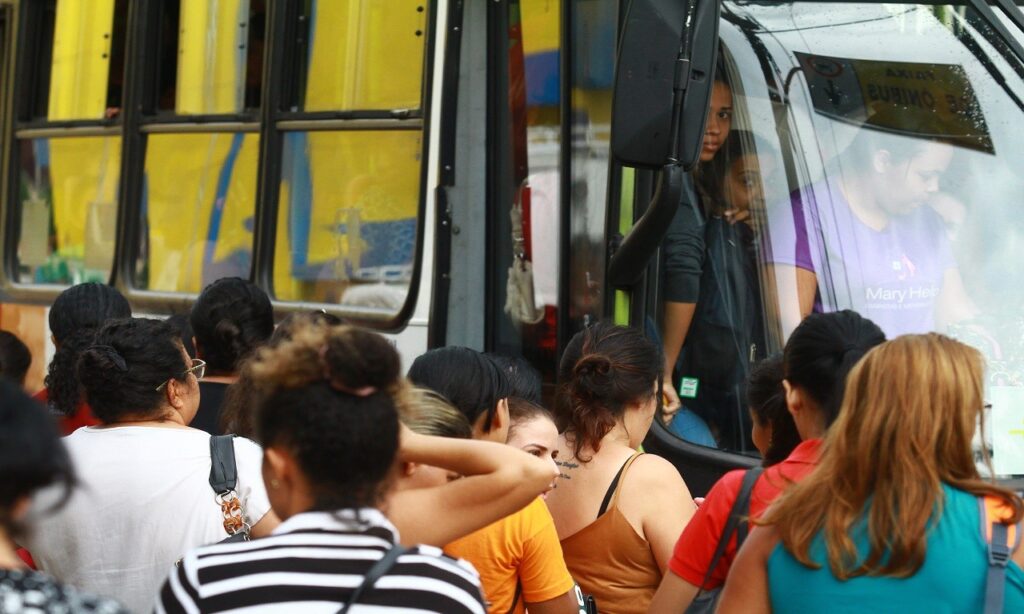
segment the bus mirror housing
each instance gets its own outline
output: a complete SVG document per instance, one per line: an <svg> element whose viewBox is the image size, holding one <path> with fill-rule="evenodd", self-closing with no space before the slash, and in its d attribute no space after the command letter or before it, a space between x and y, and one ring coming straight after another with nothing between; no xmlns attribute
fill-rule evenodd
<svg viewBox="0 0 1024 614"><path fill-rule="evenodd" d="M624 165L641 168L660 169L668 164L678 164L688 171L698 162L713 82L718 48L718 26L721 0L632 0L628 7L618 46L613 97L611 145L614 157Z"/></svg>

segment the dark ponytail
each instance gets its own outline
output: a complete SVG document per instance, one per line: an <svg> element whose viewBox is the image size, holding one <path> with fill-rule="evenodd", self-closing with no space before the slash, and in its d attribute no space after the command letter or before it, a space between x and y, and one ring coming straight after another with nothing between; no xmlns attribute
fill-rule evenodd
<svg viewBox="0 0 1024 614"><path fill-rule="evenodd" d="M93 413L104 423L115 423L124 415L156 417L163 404L165 393L156 389L169 379L186 380L186 365L178 330L165 321L137 318L111 321L97 333L92 344L82 352L77 364L77 373Z"/></svg>
<svg viewBox="0 0 1024 614"><path fill-rule="evenodd" d="M569 433L574 447L574 454L579 460L582 449L587 446L596 452L600 447L600 442L622 417L629 404L646 401L657 394L652 387L656 381L660 393L662 360L659 348L635 329L600 322L577 333L565 348L559 367L560 388L556 408L556 417L559 431Z"/></svg>
<svg viewBox="0 0 1024 614"><path fill-rule="evenodd" d="M784 352L784 365L785 379L806 392L823 413L826 427L830 426L838 415L845 389L846 378L853 367L869 350L885 341L885 334L875 323L850 310L844 310L839 312L811 314L795 329L787 343Z"/></svg>
<svg viewBox="0 0 1024 614"><path fill-rule="evenodd" d="M270 300L264 291L254 284L240 278L221 278L205 287L191 310L190 322L196 338L197 350L208 365L211 372L232 373L236 371L241 361L270 337L274 330L273 310Z"/></svg>
<svg viewBox="0 0 1024 614"><path fill-rule="evenodd" d="M788 410L785 398L785 390L782 383L784 376L782 354L776 354L756 364L749 374L747 384L747 402L758 424L770 426L771 432L771 440L763 458L763 465L767 467L785 460L801 440L794 421Z"/></svg>
<svg viewBox="0 0 1024 614"><path fill-rule="evenodd" d="M401 385L400 359L392 344L378 334L362 329L346 326L329 328L311 324L300 324L289 339L276 346L262 348L247 366L263 391L257 404L256 429L258 438L264 447L278 446L291 451L314 490L316 509L327 510L378 505L386 485L386 479L397 453L399 425L396 396Z"/></svg>

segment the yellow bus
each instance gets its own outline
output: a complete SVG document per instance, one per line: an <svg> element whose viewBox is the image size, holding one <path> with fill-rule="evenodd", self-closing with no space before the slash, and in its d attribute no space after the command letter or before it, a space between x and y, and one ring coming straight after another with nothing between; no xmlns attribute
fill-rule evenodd
<svg viewBox="0 0 1024 614"><path fill-rule="evenodd" d="M529 358L553 389L559 352L579 328L604 317L659 333L664 295L663 228L641 238L649 250L626 278L612 280L618 245L644 214L657 189L657 173L614 156L615 117L643 109L614 108L617 51L631 2L592 0L0 0L0 161L0 328L17 332L34 352L30 386L39 386L51 352L46 307L69 284L98 279L120 288L140 315L184 313L204 285L224 275L250 278L270 294L278 314L319 308L389 334L407 360L432 346L461 345ZM1010 0L968 0L953 4L857 1L742 2L720 1L718 68L731 89L734 164L726 165L746 199L749 263L757 282L747 294L759 328L754 341L726 305L716 325L735 346L726 383L739 399L752 360L779 351L792 327L806 311L856 308L886 321L890 335L914 328L949 332L978 346L989 359L997 473L1024 474L1024 322L1018 261L1024 254L1024 233L1016 209L1023 186L1024 20ZM852 145L864 129L892 138L941 140L953 148L950 160L932 177L918 210L936 230L918 253L879 254L846 240L834 180L862 164ZM697 495L727 468L757 462L744 438L697 443L657 420L645 445L673 460ZM800 250L815 273L811 305L800 304L795 281L772 266L792 246L797 209L811 242ZM929 268L938 253L944 270L955 270L969 310L948 312L942 285L903 283ZM880 268L898 279L891 287L867 284L863 276ZM735 401L715 411L746 413Z"/></svg>

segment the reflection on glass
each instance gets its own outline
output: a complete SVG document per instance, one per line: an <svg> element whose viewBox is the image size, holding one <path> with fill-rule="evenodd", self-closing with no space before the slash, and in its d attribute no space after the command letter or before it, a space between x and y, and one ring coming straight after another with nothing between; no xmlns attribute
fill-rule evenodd
<svg viewBox="0 0 1024 614"><path fill-rule="evenodd" d="M55 9L51 0L44 20L53 19L52 55L49 70L49 89L45 115L49 121L99 119L116 114L120 101L123 66L123 39L127 7L125 1L109 0L96 0L85 3L78 0L58 0Z"/></svg>
<svg viewBox="0 0 1024 614"><path fill-rule="evenodd" d="M499 300L492 301L494 329L493 351L499 354L523 356L542 369L543 380L552 388L556 380L558 281L560 250L561 194L560 175L560 22L561 2L548 0L521 0L508 3L508 132L503 135L508 163L504 185L509 187L499 204L500 215L496 218L494 277L504 281L495 285Z"/></svg>
<svg viewBox="0 0 1024 614"><path fill-rule="evenodd" d="M606 200L608 183L610 127L617 7L614 3L573 0L572 6L574 30L572 36L573 73L571 77L572 132L570 241L573 246L570 265L570 294L572 302L568 309L574 330L600 319L603 309L603 290L606 265L605 234Z"/></svg>
<svg viewBox="0 0 1024 614"><path fill-rule="evenodd" d="M762 270L767 327L780 329L782 340L808 312L854 308L877 322L890 336L913 332L937 331L953 335L983 351L989 365L988 396L993 402L990 444L999 474L1024 474L1024 439L1018 434L1020 405L1024 400L1024 318L1020 311L1024 269L1012 265L1021 259L1024 234L1016 208L1024 183L1018 171L1024 158L1024 144L1016 136L1024 107L1024 85L1003 42L969 17L973 9L957 6L905 5L820 2L775 6L726 3L726 10L765 33L759 45L753 45L725 19L722 23L722 41L739 60L737 71L746 94L736 105L750 115L749 127L774 144L779 133L792 137L792 148L780 149L789 169L789 181L764 182L765 222L754 224ZM773 102L768 88L786 87L785 114Z"/></svg>
<svg viewBox="0 0 1024 614"><path fill-rule="evenodd" d="M308 32L301 42L307 47L298 53L296 72L304 77L296 110L315 111L420 108L426 21L426 0L390 0L383 2L372 0L306 0L302 20L308 24Z"/></svg>
<svg viewBox="0 0 1024 614"><path fill-rule="evenodd" d="M238 113L258 106L264 48L265 26L265 5L261 0L165 0L162 6L162 44L159 74L161 83L160 108L172 108L179 115ZM169 72L169 67L175 67L176 76Z"/></svg>
<svg viewBox="0 0 1024 614"><path fill-rule="evenodd" d="M136 284L141 288L158 291L195 293L215 279L230 276L249 277L252 246L259 136L255 134L233 133L212 134L153 134L148 139L145 166L145 187L142 205L143 229L136 271Z"/></svg>
<svg viewBox="0 0 1024 614"><path fill-rule="evenodd" d="M18 281L25 283L48 283L71 284L86 281L105 281L109 276L112 261L120 160L120 139L116 137L84 137L76 138L24 140L19 143L18 173L18 197L21 204L21 224L18 246Z"/></svg>
<svg viewBox="0 0 1024 614"><path fill-rule="evenodd" d="M396 314L405 301L415 256L415 240L420 192L421 137L419 131L350 131L342 132L295 132L285 136L274 270L274 293L278 300L326 302Z"/></svg>

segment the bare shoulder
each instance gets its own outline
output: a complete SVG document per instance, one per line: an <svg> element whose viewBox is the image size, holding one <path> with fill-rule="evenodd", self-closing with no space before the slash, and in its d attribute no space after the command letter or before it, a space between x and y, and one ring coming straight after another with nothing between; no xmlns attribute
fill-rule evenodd
<svg viewBox="0 0 1024 614"><path fill-rule="evenodd" d="M674 465L664 458L654 454L646 453L639 456L634 462L630 471L631 481L646 486L659 486L663 487L668 484L677 483L685 486L682 477Z"/></svg>
<svg viewBox="0 0 1024 614"><path fill-rule="evenodd" d="M652 454L643 454L634 461L623 486L625 493L625 498L630 499L634 497L639 501L645 501L650 505L656 507L671 501L681 505L688 501L692 503L691 496L685 482L675 466L662 457Z"/></svg>

